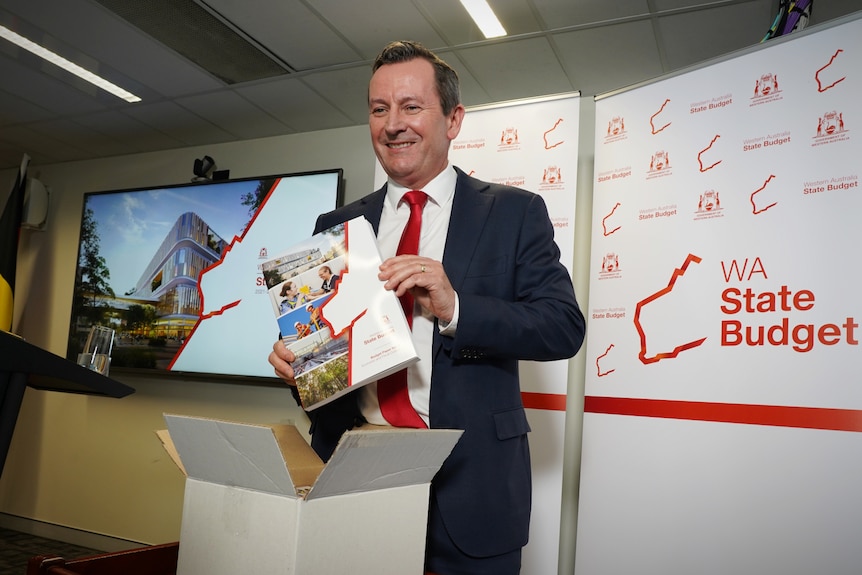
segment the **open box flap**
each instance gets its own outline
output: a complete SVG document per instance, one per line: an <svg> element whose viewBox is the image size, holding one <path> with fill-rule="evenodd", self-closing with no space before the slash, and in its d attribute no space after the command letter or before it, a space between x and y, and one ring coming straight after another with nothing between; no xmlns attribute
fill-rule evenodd
<svg viewBox="0 0 862 575"><path fill-rule="evenodd" d="M222 485L235 486L297 498L297 490L312 485L323 464L293 425L256 425L230 422L211 419L165 414L171 440L188 477Z"/></svg>
<svg viewBox="0 0 862 575"><path fill-rule="evenodd" d="M343 435L333 455L321 473L306 499L317 498L418 484L429 483L452 450L464 431L458 430L425 430L388 428L384 430L351 430Z"/></svg>
<svg viewBox="0 0 862 575"><path fill-rule="evenodd" d="M163 429L155 432L161 442L163 447L182 474L187 477L188 475L184 467L174 444L167 429Z"/></svg>
<svg viewBox="0 0 862 575"><path fill-rule="evenodd" d="M272 425L271 428L296 489L300 492L306 491L314 485L324 467L323 462L294 425Z"/></svg>

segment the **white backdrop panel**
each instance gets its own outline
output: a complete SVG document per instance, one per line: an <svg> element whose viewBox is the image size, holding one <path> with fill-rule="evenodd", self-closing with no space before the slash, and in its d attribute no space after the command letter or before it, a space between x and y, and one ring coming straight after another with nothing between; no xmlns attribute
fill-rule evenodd
<svg viewBox="0 0 862 575"><path fill-rule="evenodd" d="M855 292L861 271L851 252L862 239L856 216L862 207L859 185L862 117L855 102L861 87L862 23L858 15L821 29L813 28L711 64L597 100L595 179L584 435L577 554L577 575L600 573L843 573L862 553L845 530L860 509L852 487L859 479L858 453L862 447L862 389L853 375L862 369L859 323L862 304Z"/></svg>

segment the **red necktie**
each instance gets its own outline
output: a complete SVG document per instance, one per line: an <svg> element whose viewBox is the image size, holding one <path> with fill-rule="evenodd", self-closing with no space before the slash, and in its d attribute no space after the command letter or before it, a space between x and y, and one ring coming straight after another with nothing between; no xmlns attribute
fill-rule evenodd
<svg viewBox="0 0 862 575"><path fill-rule="evenodd" d="M380 379L377 385L378 399L381 411L385 419L392 425L398 427L427 428L425 422L418 414L410 402L407 383L407 368ZM410 205L410 215L401 238L396 255L409 254L418 254L422 215L422 211L427 200L427 195L421 191L410 191L405 193L402 199ZM413 297L408 291L400 299L408 324L412 328Z"/></svg>

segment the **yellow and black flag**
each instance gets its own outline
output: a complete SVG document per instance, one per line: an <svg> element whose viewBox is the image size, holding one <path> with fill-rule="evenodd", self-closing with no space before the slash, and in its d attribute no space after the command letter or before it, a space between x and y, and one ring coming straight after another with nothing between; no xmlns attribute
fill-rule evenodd
<svg viewBox="0 0 862 575"><path fill-rule="evenodd" d="M26 173L29 162L29 157L25 155L23 159L15 182L0 216L0 329L10 331L12 327L13 315L13 294L15 282L16 265L19 237L22 217L26 184Z"/></svg>

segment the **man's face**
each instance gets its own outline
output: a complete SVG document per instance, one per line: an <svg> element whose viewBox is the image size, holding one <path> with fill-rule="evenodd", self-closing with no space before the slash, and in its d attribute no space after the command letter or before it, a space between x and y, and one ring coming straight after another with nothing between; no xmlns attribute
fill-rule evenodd
<svg viewBox="0 0 862 575"><path fill-rule="evenodd" d="M330 271L326 269L320 269L318 272L319 278L324 281L330 279L328 278L332 275Z"/></svg>
<svg viewBox="0 0 862 575"><path fill-rule="evenodd" d="M420 189L444 169L447 163L449 143L458 135L465 109L460 105L447 115L443 113L434 77L434 69L431 63L420 58L411 61L381 66L373 75L369 87L369 123L372 142L377 156L386 173L396 182L410 189Z"/></svg>

